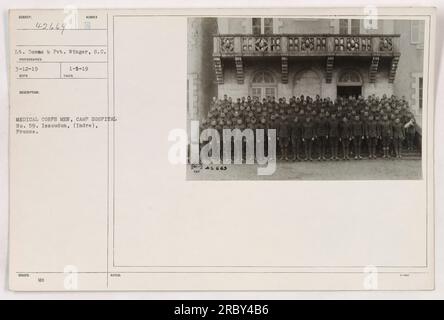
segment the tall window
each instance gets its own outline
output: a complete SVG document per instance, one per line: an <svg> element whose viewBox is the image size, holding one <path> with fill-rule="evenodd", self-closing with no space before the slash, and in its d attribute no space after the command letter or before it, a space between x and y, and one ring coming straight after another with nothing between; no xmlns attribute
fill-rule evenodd
<svg viewBox="0 0 444 320"><path fill-rule="evenodd" d="M348 34L348 19L340 19L339 22L339 33L342 34Z"/></svg>
<svg viewBox="0 0 444 320"><path fill-rule="evenodd" d="M276 97L277 93L276 83L272 74L266 71L260 71L255 74L253 78L251 90L251 94L253 97L257 97L261 99L269 97Z"/></svg>
<svg viewBox="0 0 444 320"><path fill-rule="evenodd" d="M351 22L351 34L359 34L360 32L360 20L356 19L352 19Z"/></svg>
<svg viewBox="0 0 444 320"><path fill-rule="evenodd" d="M355 71L351 70L347 70L340 75L338 81L338 86L361 86L362 84L362 80L360 75Z"/></svg>
<svg viewBox="0 0 444 320"><path fill-rule="evenodd" d="M261 18L252 18L252 30L254 35L257 35L261 34Z"/></svg>
<svg viewBox="0 0 444 320"><path fill-rule="evenodd" d="M264 18L264 34L273 34L273 19L271 18Z"/></svg>
<svg viewBox="0 0 444 320"><path fill-rule="evenodd" d="M273 34L273 19L271 18L252 18L252 30L254 35L267 34Z"/></svg>
<svg viewBox="0 0 444 320"><path fill-rule="evenodd" d="M423 21L413 20L411 22L411 43L414 44L422 44L424 40L424 23Z"/></svg>
<svg viewBox="0 0 444 320"><path fill-rule="evenodd" d="M258 87L252 87L252 96L254 97L261 98L262 96L262 88Z"/></svg>
<svg viewBox="0 0 444 320"><path fill-rule="evenodd" d="M419 105L420 110L423 106L423 77L419 77L419 102L418 100L419 104Z"/></svg>
<svg viewBox="0 0 444 320"><path fill-rule="evenodd" d="M339 22L339 34L359 34L360 32L360 20L358 19L350 19L352 20L346 19L340 19Z"/></svg>

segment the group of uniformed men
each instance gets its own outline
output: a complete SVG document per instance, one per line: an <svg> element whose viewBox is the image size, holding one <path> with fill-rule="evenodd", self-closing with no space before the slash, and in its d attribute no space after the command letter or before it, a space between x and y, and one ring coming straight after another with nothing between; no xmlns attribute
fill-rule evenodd
<svg viewBox="0 0 444 320"><path fill-rule="evenodd" d="M243 97L235 100L225 95L223 99L213 98L207 118L202 121L201 129L212 128L218 130L222 134L222 129L266 129L276 129L276 133L280 158L287 161L292 160L313 160L313 149L316 154L318 160L339 160L341 155L342 160L349 160L351 156L358 160L363 158L362 148L365 147L369 159L397 157L401 158L402 143L405 139L408 150L415 149L415 140L416 128L415 119L405 98L384 95L380 97L373 95L366 98L351 96L347 98L339 97L334 101L329 98L321 99L318 95L314 99L308 96L292 97L288 100L284 97L277 100L273 97L264 98L261 102L258 97Z"/></svg>

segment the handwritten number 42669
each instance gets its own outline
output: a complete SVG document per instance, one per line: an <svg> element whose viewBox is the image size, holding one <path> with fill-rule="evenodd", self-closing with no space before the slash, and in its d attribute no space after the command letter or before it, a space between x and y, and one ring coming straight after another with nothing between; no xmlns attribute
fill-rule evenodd
<svg viewBox="0 0 444 320"><path fill-rule="evenodd" d="M66 27L65 23L55 22L45 23L47 22L37 22L35 26L37 30L60 30L63 35L63 31L64 32Z"/></svg>

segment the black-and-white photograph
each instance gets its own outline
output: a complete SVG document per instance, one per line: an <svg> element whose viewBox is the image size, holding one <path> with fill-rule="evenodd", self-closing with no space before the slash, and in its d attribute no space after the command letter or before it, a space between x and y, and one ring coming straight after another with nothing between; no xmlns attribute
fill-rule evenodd
<svg viewBox="0 0 444 320"><path fill-rule="evenodd" d="M187 180L409 180L422 178L422 142L423 112L426 108L424 65L425 24L423 20L390 20L379 17L367 18L332 18L210 17L188 19L188 50L187 101L188 129L191 137L188 152Z"/></svg>
<svg viewBox="0 0 444 320"><path fill-rule="evenodd" d="M251 299L360 298L442 298L442 250L439 240L444 229L439 195L442 191L443 149L435 141L443 141L442 108L436 108L444 99L443 83L442 34L435 34L444 9L401 3L388 7L350 1L340 5L324 0L311 7L310 1L284 4L233 3L213 4L211 8L186 7L102 8L81 7L10 9L6 17L3 83L5 156L3 185L5 204L3 265L1 297L70 295L143 294L154 299L163 293L180 300L167 308L164 319L253 315L279 317L281 309ZM182 303L184 293L192 299L209 295L217 299L248 298L246 303Z"/></svg>

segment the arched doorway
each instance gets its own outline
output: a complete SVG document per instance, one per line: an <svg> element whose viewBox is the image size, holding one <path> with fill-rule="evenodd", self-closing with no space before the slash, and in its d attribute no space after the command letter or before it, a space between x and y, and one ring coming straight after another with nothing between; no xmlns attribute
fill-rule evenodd
<svg viewBox="0 0 444 320"><path fill-rule="evenodd" d="M359 73L353 70L348 70L339 75L337 86L337 97L347 97L352 96L356 97L362 94L362 79Z"/></svg>
<svg viewBox="0 0 444 320"><path fill-rule="evenodd" d="M271 72L265 71L260 71L255 73L252 79L251 88L251 96L256 97L262 100L263 98L272 97L277 97L277 85L274 77Z"/></svg>
<svg viewBox="0 0 444 320"><path fill-rule="evenodd" d="M321 96L321 80L317 73L312 70L308 69L297 73L294 80L294 85L293 94L297 97L302 95L309 96L314 99L317 95Z"/></svg>

